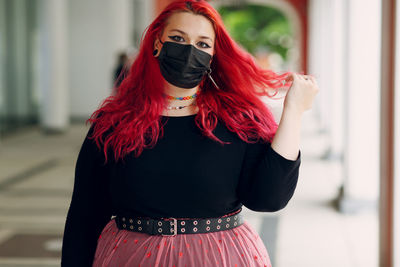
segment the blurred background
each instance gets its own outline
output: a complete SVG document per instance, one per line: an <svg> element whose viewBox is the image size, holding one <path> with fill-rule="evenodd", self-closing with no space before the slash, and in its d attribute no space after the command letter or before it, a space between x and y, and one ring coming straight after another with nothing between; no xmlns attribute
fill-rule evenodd
<svg viewBox="0 0 400 267"><path fill-rule="evenodd" d="M400 267L400 120L399 47L397 43L399 24L398 20L399 8L395 0L216 0L210 2L220 12L231 35L242 47L254 55L260 65L278 72L289 70L313 75L317 78L320 89L312 109L303 114L301 143L302 161L298 185L294 196L285 209L274 213L261 213L245 210L247 220L260 234L268 250L274 267L356 267ZM84 123L104 98L110 95L120 73L130 65L135 56L142 34L153 19L171 0L0 0L0 266L59 266L63 230L72 192L76 159L89 125ZM282 110L283 98L265 100L279 123ZM287 92L280 90L278 97L284 96Z"/></svg>

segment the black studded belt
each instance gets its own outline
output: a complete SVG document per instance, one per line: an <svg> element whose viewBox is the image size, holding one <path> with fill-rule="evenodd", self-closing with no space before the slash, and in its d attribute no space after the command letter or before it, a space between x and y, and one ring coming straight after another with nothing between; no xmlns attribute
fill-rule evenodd
<svg viewBox="0 0 400 267"><path fill-rule="evenodd" d="M116 215L115 219L117 226L119 229L145 233L152 235L174 236L178 234L186 234L205 233L221 231L231 229L242 225L244 221L243 215L241 213L241 208L239 210L221 217L211 218L163 218L157 219L141 217L133 217Z"/></svg>

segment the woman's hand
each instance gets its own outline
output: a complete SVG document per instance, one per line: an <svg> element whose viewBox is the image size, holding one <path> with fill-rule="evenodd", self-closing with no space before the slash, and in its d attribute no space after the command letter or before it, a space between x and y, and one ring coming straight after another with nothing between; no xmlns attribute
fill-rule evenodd
<svg viewBox="0 0 400 267"><path fill-rule="evenodd" d="M287 82L292 82L291 86L285 98L284 103L284 108L288 108L293 109L302 114L305 110L311 109L312 105L315 95L319 92L319 88L315 78L309 75L303 75L295 73L291 73L286 79Z"/></svg>

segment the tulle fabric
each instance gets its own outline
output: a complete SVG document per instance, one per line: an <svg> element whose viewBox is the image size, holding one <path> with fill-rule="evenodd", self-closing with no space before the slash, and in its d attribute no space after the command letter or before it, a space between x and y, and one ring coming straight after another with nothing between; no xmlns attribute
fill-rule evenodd
<svg viewBox="0 0 400 267"><path fill-rule="evenodd" d="M95 267L129 266L136 267L197 267L195 266L214 267L218 266L225 267L271 267L270 259L266 248L258 234L246 220L238 227L224 231L208 233L192 234L180 234L176 236L168 237L157 235L152 235L124 230L118 229L114 218L107 223L98 239L93 265Z"/></svg>

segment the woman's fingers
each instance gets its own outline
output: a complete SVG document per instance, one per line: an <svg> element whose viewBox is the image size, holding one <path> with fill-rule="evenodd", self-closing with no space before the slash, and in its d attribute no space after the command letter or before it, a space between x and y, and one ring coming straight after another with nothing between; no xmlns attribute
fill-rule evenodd
<svg viewBox="0 0 400 267"><path fill-rule="evenodd" d="M293 80L292 84L286 96L284 105L289 107L293 107L301 112L302 112L311 108L313 102L314 96L318 93L319 89L315 78L311 75L306 75L295 73L291 73L287 80Z"/></svg>
<svg viewBox="0 0 400 267"><path fill-rule="evenodd" d="M305 81L306 79L306 75L298 74L296 74L299 79L300 80Z"/></svg>
<svg viewBox="0 0 400 267"><path fill-rule="evenodd" d="M315 85L317 85L317 81L316 81L315 77L311 76L309 76L312 81Z"/></svg>
<svg viewBox="0 0 400 267"><path fill-rule="evenodd" d="M302 75L298 74L297 76L298 76L300 80L302 80L306 82L309 82L315 86L318 86L317 82L314 76L310 75Z"/></svg>
<svg viewBox="0 0 400 267"><path fill-rule="evenodd" d="M285 79L286 82L289 82L293 80L293 74L289 74Z"/></svg>
<svg viewBox="0 0 400 267"><path fill-rule="evenodd" d="M297 80L307 82L314 84L316 86L317 86L317 82L314 76L310 75L305 75L292 72L294 73L291 73L285 78L285 82L293 82L294 84L295 80Z"/></svg>

